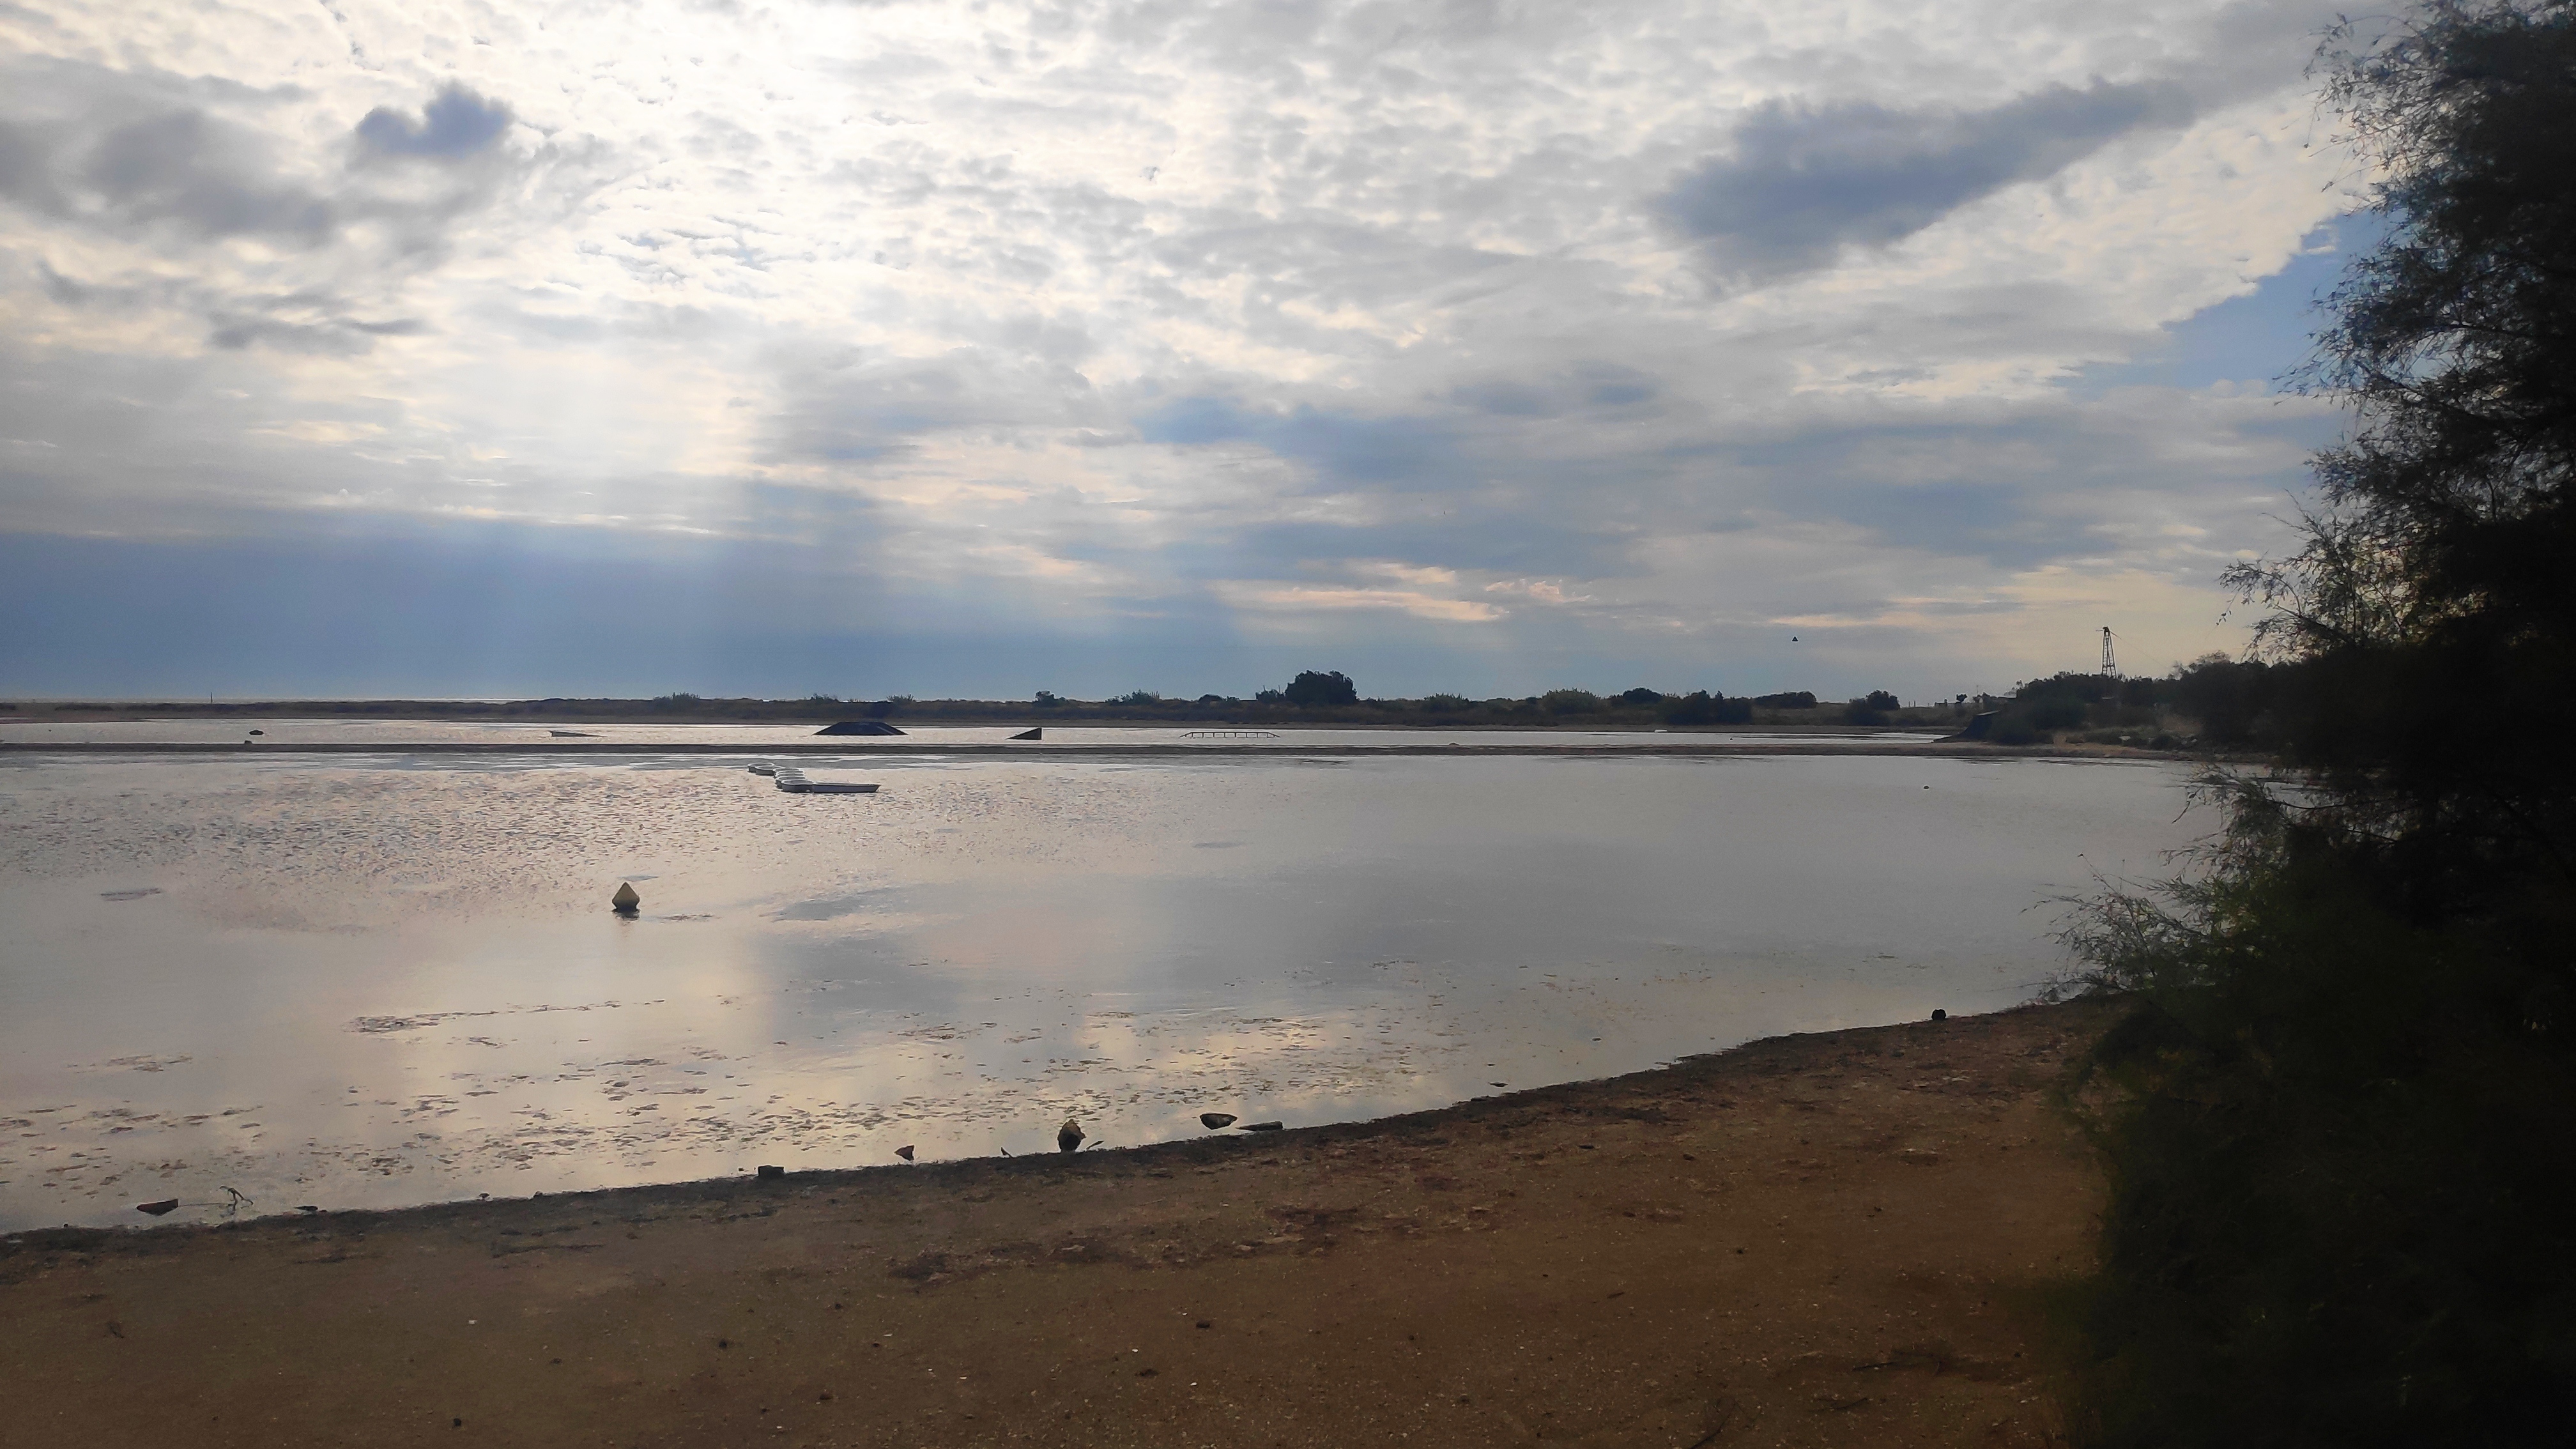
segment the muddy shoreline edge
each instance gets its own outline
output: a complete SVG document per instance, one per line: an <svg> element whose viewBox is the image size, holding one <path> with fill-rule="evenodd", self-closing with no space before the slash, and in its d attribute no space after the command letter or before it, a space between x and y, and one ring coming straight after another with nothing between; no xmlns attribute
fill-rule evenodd
<svg viewBox="0 0 2576 1449"><path fill-rule="evenodd" d="M1295 1149L1327 1148L1376 1138L1418 1141L1528 1113L1583 1111L1619 1098L1683 1092L1736 1074L1773 1075L1801 1069L1853 1045L1898 1037L1929 1046L1941 1037L2017 1020L2058 1020L2087 1037L2100 1029L2119 1004L2099 997L2034 1003L1934 1022L1909 1022L1770 1036L1629 1073L1501 1092L1415 1112L1253 1133L1234 1128L1160 1142L1083 1151L796 1169L766 1180L751 1173L664 1183L434 1202L395 1208L263 1212L229 1221L19 1229L0 1234L0 1282L8 1281L11 1258L35 1252L90 1252L131 1247L151 1251L181 1250L199 1240L234 1238L286 1227L304 1236L319 1228L346 1234L409 1227L507 1226L518 1215L638 1209L661 1211L764 1202L821 1188L856 1194L897 1188L979 1189L999 1184L1030 1185L1150 1176L1177 1167L1201 1167Z"/></svg>

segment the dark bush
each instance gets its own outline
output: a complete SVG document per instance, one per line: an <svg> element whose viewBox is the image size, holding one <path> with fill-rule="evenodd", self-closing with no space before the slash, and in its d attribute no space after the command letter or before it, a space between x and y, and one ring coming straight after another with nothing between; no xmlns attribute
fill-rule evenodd
<svg viewBox="0 0 2576 1449"><path fill-rule="evenodd" d="M1811 709L1817 705L1816 695L1807 691L1793 691L1754 697L1751 702L1758 706L1777 709Z"/></svg>
<svg viewBox="0 0 2576 1449"><path fill-rule="evenodd" d="M2216 742L2262 742L2286 772L2210 777L2227 821L2199 873L2152 898L2108 896L2074 934L2094 987L2130 1002L2079 1090L2109 1174L2098 1269L2082 1305L2074 1437L2100 1448L2512 1449L2566 1443L2576 1414L2576 876L2576 762L2550 730L2518 728L2576 692L2576 239L2576 0L2439 0L2335 36L2320 66L2376 202L2377 242L2345 267L2308 381L2347 410L2347 437L2313 458L2319 485L2296 556L2231 571L2231 581L2268 609L2257 644L2274 665L2207 658L2176 672L2173 703Z"/></svg>
<svg viewBox="0 0 2576 1449"><path fill-rule="evenodd" d="M1661 703L1666 697L1652 688L1639 687L1630 689L1617 696L1620 702L1633 706L1651 706Z"/></svg>
<svg viewBox="0 0 2576 1449"><path fill-rule="evenodd" d="M2171 682L2171 700L2177 711L2199 722L2202 739L2218 745L2263 744L2277 739L2274 706L2281 692L2280 671L2264 661L2238 661L2214 653L2178 668Z"/></svg>
<svg viewBox="0 0 2576 1449"><path fill-rule="evenodd" d="M2060 697L2042 697L2019 713L2035 730L2048 731L2080 727L2086 723L2090 711L2082 701Z"/></svg>
<svg viewBox="0 0 2576 1449"><path fill-rule="evenodd" d="M1752 701L1739 698L1732 699L1702 691L1694 691L1687 695L1666 697L1663 714L1667 723L1679 726L1700 726L1716 724L1741 724L1751 720Z"/></svg>
<svg viewBox="0 0 2576 1449"><path fill-rule="evenodd" d="M2016 686L2013 697L2024 700L2069 700L2087 704L2115 695L2121 682L2103 674L2062 672L2045 678L2030 680Z"/></svg>
<svg viewBox="0 0 2576 1449"><path fill-rule="evenodd" d="M1568 688L1547 691L1541 698L1542 707L1550 714L1561 715L1592 713L1600 710L1603 702L1589 691Z"/></svg>
<svg viewBox="0 0 2576 1449"><path fill-rule="evenodd" d="M1298 674L1282 693L1285 702L1301 707L1331 707L1355 705L1359 699L1353 681L1339 671L1325 672L1306 671Z"/></svg>

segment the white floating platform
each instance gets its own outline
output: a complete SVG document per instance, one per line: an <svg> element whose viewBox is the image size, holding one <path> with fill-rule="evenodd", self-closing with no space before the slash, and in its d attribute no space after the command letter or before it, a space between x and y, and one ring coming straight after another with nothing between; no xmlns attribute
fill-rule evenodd
<svg viewBox="0 0 2576 1449"><path fill-rule="evenodd" d="M788 766L774 766L771 771L776 787L783 792L806 794L874 794L880 789L877 782L818 782L808 779L799 768Z"/></svg>

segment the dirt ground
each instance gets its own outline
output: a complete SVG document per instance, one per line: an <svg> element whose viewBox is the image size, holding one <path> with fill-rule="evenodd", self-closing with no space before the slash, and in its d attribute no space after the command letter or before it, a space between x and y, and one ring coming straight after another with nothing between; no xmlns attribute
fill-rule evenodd
<svg viewBox="0 0 2576 1449"><path fill-rule="evenodd" d="M2062 1436L2035 1362L2036 1297L2087 1263L2102 1186L2076 1135L2045 1099L2063 1061L2105 1024L2105 1008L2083 1004L1775 1040L1625 1078L1517 1093L1385 1121L1261 1135L1232 1132L1136 1150L967 1162L146 1231L25 1233L0 1243L0 1445L17 1446L1411 1445L1732 1446L2050 1443Z"/></svg>

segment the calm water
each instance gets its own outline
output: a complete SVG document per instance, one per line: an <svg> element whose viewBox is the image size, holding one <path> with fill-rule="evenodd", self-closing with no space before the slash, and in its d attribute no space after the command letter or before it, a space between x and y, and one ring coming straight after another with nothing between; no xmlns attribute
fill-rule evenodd
<svg viewBox="0 0 2576 1449"><path fill-rule="evenodd" d="M271 748L294 746L520 745L535 750L576 746L720 745L753 749L820 744L815 724L531 724L510 722L279 718L126 720L90 722L32 722L0 718L0 744L69 746L107 743L167 745L252 743ZM1790 741L1823 748L1850 742L1917 743L1938 739L1938 731L1586 730L1566 728L1535 730L1404 728L1263 728L1214 724L1159 726L1047 724L1039 719L999 725L902 725L902 738L870 739L864 749L881 750L968 745L1005 745L1032 722L1044 727L1043 752L1103 746L1225 750L1448 745L1467 749L1632 748L1735 742Z"/></svg>
<svg viewBox="0 0 2576 1449"><path fill-rule="evenodd" d="M133 1202L177 1195L193 1206L235 1186L265 1210L402 1203L811 1166L1045 1149L1068 1113L1113 1146L1195 1133L1202 1109L1306 1123L1430 1106L1496 1090L1613 1073L1759 1036L2008 1005L2060 966L2053 898L2152 874L2198 830L2172 765L1905 758L1563 759L804 760L811 776L882 780L877 796L787 796L723 758L564 760L284 755L254 759L5 757L0 773L0 1225L135 1221ZM604 908L620 879L644 894L639 920Z"/></svg>

